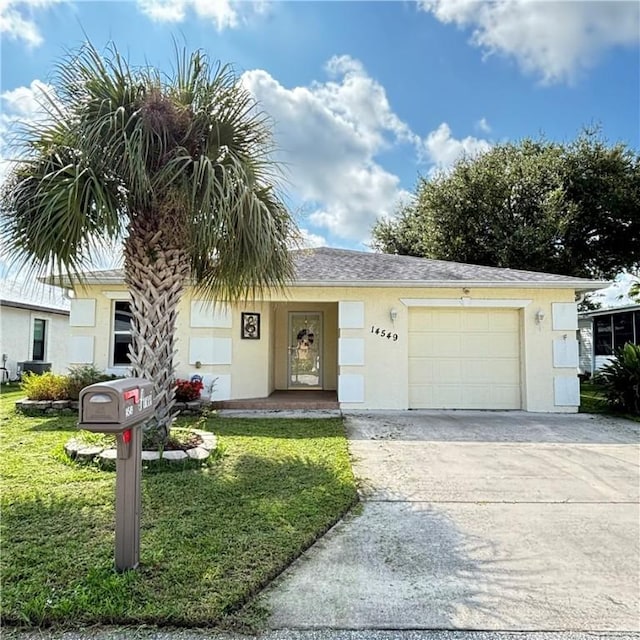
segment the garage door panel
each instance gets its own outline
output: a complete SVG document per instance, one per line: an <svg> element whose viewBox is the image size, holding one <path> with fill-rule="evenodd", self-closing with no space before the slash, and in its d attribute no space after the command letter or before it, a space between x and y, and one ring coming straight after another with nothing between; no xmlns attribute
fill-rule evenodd
<svg viewBox="0 0 640 640"><path fill-rule="evenodd" d="M409 400L411 408L517 409L521 407L519 311L511 309L452 309L420 310L410 311L409 356Z"/></svg>
<svg viewBox="0 0 640 640"><path fill-rule="evenodd" d="M433 402L436 406L444 408L455 408L463 406L463 402L462 391L459 385L448 385L436 384L433 388Z"/></svg>
<svg viewBox="0 0 640 640"><path fill-rule="evenodd" d="M433 385L410 385L409 392L409 406L416 407L423 403L430 407L434 405L433 396Z"/></svg>
<svg viewBox="0 0 640 640"><path fill-rule="evenodd" d="M489 391L489 397L493 406L497 409L511 409L515 406L520 407L520 389L519 385L492 385Z"/></svg>
<svg viewBox="0 0 640 640"><path fill-rule="evenodd" d="M413 333L411 343L412 354L419 356L419 354L433 353L434 343L436 338L435 334L421 332L419 333Z"/></svg>
<svg viewBox="0 0 640 640"><path fill-rule="evenodd" d="M490 322L489 329L492 331L508 330L509 331L518 331L519 322L518 319L517 312L512 310L498 310L490 315Z"/></svg>
<svg viewBox="0 0 640 640"><path fill-rule="evenodd" d="M493 344L487 340L487 333L471 333L461 335L464 352L467 357L481 357L485 358L491 355L493 351Z"/></svg>
<svg viewBox="0 0 640 640"><path fill-rule="evenodd" d="M438 357L454 357L458 358L464 354L464 347L462 335L458 333L450 333L443 333L432 339L432 348L429 354Z"/></svg>
<svg viewBox="0 0 640 640"><path fill-rule="evenodd" d="M462 364L460 360L446 359L436 359L434 367L435 378L434 382L459 384L462 376Z"/></svg>
<svg viewBox="0 0 640 640"><path fill-rule="evenodd" d="M484 384L469 384L471 385L466 385L464 389L463 402L460 408L474 408L485 405L487 401L487 397L490 392L490 385Z"/></svg>
<svg viewBox="0 0 640 640"><path fill-rule="evenodd" d="M490 326L490 320L488 312L475 312L473 313L467 313L463 315L463 320L462 325L464 330L475 331L481 331L485 332L489 330Z"/></svg>
<svg viewBox="0 0 640 640"><path fill-rule="evenodd" d="M484 380L487 370L487 364L485 359L481 358L467 358L465 367L463 373L463 382L468 383Z"/></svg>
<svg viewBox="0 0 640 640"><path fill-rule="evenodd" d="M472 384L480 382L491 384L519 384L519 361L515 358L506 358L502 359L466 359L465 363L462 369L462 382L466 384Z"/></svg>
<svg viewBox="0 0 640 640"><path fill-rule="evenodd" d="M445 332L460 331L462 327L462 318L459 311L446 311L442 313L434 313L432 320L433 329L440 332L445 331Z"/></svg>
<svg viewBox="0 0 640 640"><path fill-rule="evenodd" d="M435 381L434 370L434 363L433 359L425 358L412 358L409 362L409 380L411 380L414 385L421 385L430 384Z"/></svg>

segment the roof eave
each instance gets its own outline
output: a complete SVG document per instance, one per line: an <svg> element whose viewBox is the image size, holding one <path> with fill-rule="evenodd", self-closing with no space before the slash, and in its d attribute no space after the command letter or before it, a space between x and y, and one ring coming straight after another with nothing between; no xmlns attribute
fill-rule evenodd
<svg viewBox="0 0 640 640"><path fill-rule="evenodd" d="M568 289L572 289L576 291L592 291L611 286L611 281L595 281L579 279L563 281L501 281L455 280L422 281L400 280L295 280L287 282L286 287L327 287L334 288L338 287L361 288L475 288ZM73 283L64 277L61 282L50 277L40 278L40 281L53 286L60 286L68 288L96 285L124 285L123 278L109 276L107 277L88 277L82 281Z"/></svg>
<svg viewBox="0 0 640 640"><path fill-rule="evenodd" d="M59 279L50 276L38 278L39 281L50 286L68 289L72 289L76 287L99 285L124 285L124 281L122 278L114 277L87 277L81 280L72 282L66 277Z"/></svg>
<svg viewBox="0 0 640 640"><path fill-rule="evenodd" d="M347 281L333 280L329 281L290 281L287 286L294 287L310 287L391 288L510 288L535 289L539 288L548 289L571 289L577 291L593 291L610 286L611 281L591 281L579 280L557 281L488 281L466 280L420 281L365 280Z"/></svg>

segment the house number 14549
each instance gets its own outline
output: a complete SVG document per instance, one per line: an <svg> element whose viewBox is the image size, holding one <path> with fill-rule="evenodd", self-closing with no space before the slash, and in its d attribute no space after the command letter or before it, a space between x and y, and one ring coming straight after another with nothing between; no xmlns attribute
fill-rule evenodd
<svg viewBox="0 0 640 640"><path fill-rule="evenodd" d="M372 325L371 328L371 333L375 334L382 338L386 338L390 340L397 341L398 339L398 333L393 333L384 329L379 328Z"/></svg>

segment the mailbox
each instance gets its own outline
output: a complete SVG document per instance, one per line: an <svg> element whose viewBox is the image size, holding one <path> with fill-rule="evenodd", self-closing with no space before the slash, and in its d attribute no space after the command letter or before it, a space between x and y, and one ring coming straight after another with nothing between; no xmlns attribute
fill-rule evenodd
<svg viewBox="0 0 640 640"><path fill-rule="evenodd" d="M140 533L142 431L140 426L154 415L153 384L144 378L128 378L90 385L82 390L79 397L79 428L95 432L115 434L117 442L116 473L116 504L115 565L118 572L137 568L139 561Z"/></svg>
<svg viewBox="0 0 640 640"><path fill-rule="evenodd" d="M154 415L152 383L142 378L129 378L94 384L84 388L81 392L79 398L79 428L94 432L119 434L148 420Z"/></svg>

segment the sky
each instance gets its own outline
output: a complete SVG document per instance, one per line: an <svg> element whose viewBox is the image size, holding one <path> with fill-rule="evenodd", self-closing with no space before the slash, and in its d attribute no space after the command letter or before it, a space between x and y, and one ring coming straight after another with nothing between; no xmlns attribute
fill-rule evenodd
<svg viewBox="0 0 640 640"><path fill-rule="evenodd" d="M419 177L449 168L463 154L480 154L496 143L538 136L569 143L584 127L597 125L609 143L622 142L640 151L640 3L629 1L466 0L289 2L214 0L130 0L126 1L0 0L1 71L0 85L0 177L7 169L8 137L14 122L37 117L42 93L50 91L57 62L88 38L101 51L111 41L135 65L150 64L171 73L175 47L204 50L212 59L231 64L240 80L272 118L277 160L285 167L287 200L308 245L368 250L371 226L380 218L392 216L401 202L410 198Z"/></svg>

